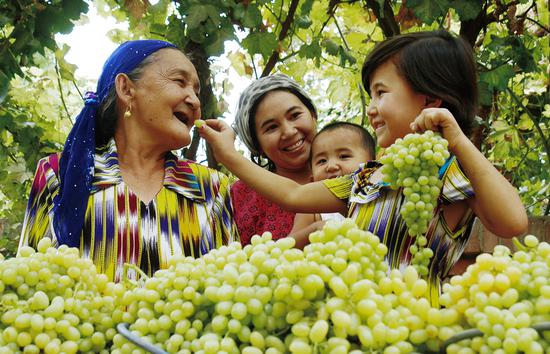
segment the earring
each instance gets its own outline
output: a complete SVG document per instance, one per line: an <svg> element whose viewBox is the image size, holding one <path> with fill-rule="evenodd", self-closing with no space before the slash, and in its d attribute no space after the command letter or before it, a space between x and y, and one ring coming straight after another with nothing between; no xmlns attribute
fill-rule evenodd
<svg viewBox="0 0 550 354"><path fill-rule="evenodd" d="M124 113L124 118L126 119L130 118L132 114L131 111L131 106L129 105L126 109L126 111Z"/></svg>

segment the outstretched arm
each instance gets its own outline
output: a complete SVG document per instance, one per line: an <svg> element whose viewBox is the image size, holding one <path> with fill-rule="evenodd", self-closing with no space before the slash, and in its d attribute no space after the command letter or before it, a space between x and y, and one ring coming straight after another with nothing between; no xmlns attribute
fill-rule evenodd
<svg viewBox="0 0 550 354"><path fill-rule="evenodd" d="M450 152L456 156L462 168L469 179L475 192L475 197L468 202L470 206L488 230L502 237L511 237L520 235L526 232L528 223L526 211L519 197L518 191L506 179L485 157L474 145L462 131L454 117L447 109L439 108L428 108L423 110L411 125L411 129L416 132L421 132L427 130L439 131L448 142Z"/></svg>
<svg viewBox="0 0 550 354"><path fill-rule="evenodd" d="M196 124L200 134L211 146L218 161L245 183L273 202L290 211L307 213L316 212L338 212L345 211L346 206L344 201L340 200L329 191L322 182L315 182L301 185L290 179L272 173L256 165L242 156L234 147L234 132L225 122L215 119L211 119L202 124Z"/></svg>

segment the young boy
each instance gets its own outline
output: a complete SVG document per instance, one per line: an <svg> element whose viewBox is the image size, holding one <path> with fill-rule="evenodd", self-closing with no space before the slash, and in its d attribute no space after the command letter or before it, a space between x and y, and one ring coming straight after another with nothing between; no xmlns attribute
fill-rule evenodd
<svg viewBox="0 0 550 354"><path fill-rule="evenodd" d="M313 181L318 181L341 176L352 173L358 169L359 165L375 158L375 143L373 138L365 128L357 124L346 122L334 122L327 125L317 133L312 143L310 161ZM340 220L345 218L341 213L322 213L320 214L296 214L294 222L293 230L298 230L303 229L309 225L315 225L315 229L320 229L324 224L326 220L333 219Z"/></svg>

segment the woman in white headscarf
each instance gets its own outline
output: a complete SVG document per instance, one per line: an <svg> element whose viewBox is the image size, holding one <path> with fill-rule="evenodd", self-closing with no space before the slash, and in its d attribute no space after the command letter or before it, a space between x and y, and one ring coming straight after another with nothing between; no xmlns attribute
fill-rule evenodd
<svg viewBox="0 0 550 354"><path fill-rule="evenodd" d="M317 113L314 105L309 97L296 81L283 74L275 74L255 81L243 92L240 98L234 127L238 135L249 150L253 162L279 175L284 176L302 184L312 181L309 161L311 144L316 132ZM243 182L238 181L231 188L232 201L234 208L234 216L243 246L249 244L252 236L267 231L271 232L274 239L290 236L296 239L298 247L303 247L307 242L307 235L319 227L319 223L314 223L308 227L297 231L293 229L295 214L284 209L263 197Z"/></svg>

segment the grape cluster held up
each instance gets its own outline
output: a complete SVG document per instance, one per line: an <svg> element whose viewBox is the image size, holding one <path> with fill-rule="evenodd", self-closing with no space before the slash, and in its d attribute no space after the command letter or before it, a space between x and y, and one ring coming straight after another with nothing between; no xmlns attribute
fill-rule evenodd
<svg viewBox="0 0 550 354"><path fill-rule="evenodd" d="M442 182L439 176L440 167L444 165L450 154L448 150L448 142L438 134L429 130L421 134L415 133L408 134L402 139L397 139L394 144L389 147L381 158L383 178L384 182L389 183L393 189L403 188L404 201L400 210L400 214L404 220L410 235L416 238L410 250L413 257L412 264L418 267L419 274L427 275L429 261L433 254L432 250L428 247L425 235L433 215L442 186Z"/></svg>

